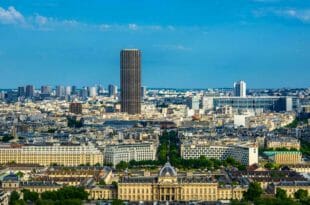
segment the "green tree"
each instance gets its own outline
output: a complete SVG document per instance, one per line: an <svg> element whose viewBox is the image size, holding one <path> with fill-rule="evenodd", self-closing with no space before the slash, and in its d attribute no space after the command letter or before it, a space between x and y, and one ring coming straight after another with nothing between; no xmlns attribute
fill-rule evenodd
<svg viewBox="0 0 310 205"><path fill-rule="evenodd" d="M113 181L112 184L117 190L118 187L118 183L115 181Z"/></svg>
<svg viewBox="0 0 310 205"><path fill-rule="evenodd" d="M116 166L116 168L118 171L122 171L128 168L128 163L124 161L119 162Z"/></svg>
<svg viewBox="0 0 310 205"><path fill-rule="evenodd" d="M41 199L44 200L49 200L56 201L58 199L57 194L57 192L55 191L46 191L42 193L41 194Z"/></svg>
<svg viewBox="0 0 310 205"><path fill-rule="evenodd" d="M308 195L308 191L303 189L299 189L298 191L294 193L294 197L297 199L302 200L307 199Z"/></svg>
<svg viewBox="0 0 310 205"><path fill-rule="evenodd" d="M16 201L18 201L20 197L20 194L16 191L12 191L9 199L9 205L14 205Z"/></svg>
<svg viewBox="0 0 310 205"><path fill-rule="evenodd" d="M88 193L81 187L66 186L56 191L47 191L42 193L41 195L41 199L46 200L52 200L56 201L57 200L62 201L68 199L72 199L87 200L88 198Z"/></svg>
<svg viewBox="0 0 310 205"><path fill-rule="evenodd" d="M260 183L255 182L254 183L250 183L248 190L244 193L244 198L249 201L253 201L258 198L260 198L263 192L263 191L260 185L258 184Z"/></svg>
<svg viewBox="0 0 310 205"><path fill-rule="evenodd" d="M78 199L67 199L60 201L60 203L58 204L63 205L82 205L82 203L83 205L82 200Z"/></svg>
<svg viewBox="0 0 310 205"><path fill-rule="evenodd" d="M24 176L24 173L20 171L19 171L15 174L21 178Z"/></svg>
<svg viewBox="0 0 310 205"><path fill-rule="evenodd" d="M104 179L100 179L98 183L98 185L99 185L103 186L107 184L105 183Z"/></svg>
<svg viewBox="0 0 310 205"><path fill-rule="evenodd" d="M114 205L124 205L123 201L118 199L114 199L111 204Z"/></svg>
<svg viewBox="0 0 310 205"><path fill-rule="evenodd" d="M283 200L288 198L287 195L286 191L280 188L277 188L276 191L276 198Z"/></svg>
<svg viewBox="0 0 310 205"><path fill-rule="evenodd" d="M232 200L231 203L231 205L250 205L250 203L246 201L244 201Z"/></svg>
<svg viewBox="0 0 310 205"><path fill-rule="evenodd" d="M35 204L38 205L54 205L55 203L55 201L51 200L46 200L40 199L38 200L37 200Z"/></svg>
<svg viewBox="0 0 310 205"><path fill-rule="evenodd" d="M26 189L24 189L22 190L23 194L23 197L26 202L30 201L32 202L36 202L39 198L39 194L36 192L32 192Z"/></svg>

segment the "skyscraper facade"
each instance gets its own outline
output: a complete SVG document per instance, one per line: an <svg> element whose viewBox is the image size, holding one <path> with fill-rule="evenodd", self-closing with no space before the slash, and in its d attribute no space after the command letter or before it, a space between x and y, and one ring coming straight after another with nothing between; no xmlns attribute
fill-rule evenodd
<svg viewBox="0 0 310 205"><path fill-rule="evenodd" d="M66 86L65 90L65 94L66 96L70 96L72 92L72 87L70 86Z"/></svg>
<svg viewBox="0 0 310 205"><path fill-rule="evenodd" d="M88 91L88 96L91 97L96 97L97 95L97 88L94 86L90 87L87 87Z"/></svg>
<svg viewBox="0 0 310 205"><path fill-rule="evenodd" d="M243 80L239 81L238 81L234 83L234 95L238 97L246 97L246 85L245 81L241 81Z"/></svg>
<svg viewBox="0 0 310 205"><path fill-rule="evenodd" d="M141 89L141 96L143 100L146 96L147 92L147 88L144 86L142 86Z"/></svg>
<svg viewBox="0 0 310 205"><path fill-rule="evenodd" d="M32 98L34 95L34 86L32 85L27 85L26 88L26 97L28 98Z"/></svg>
<svg viewBox="0 0 310 205"><path fill-rule="evenodd" d="M56 97L64 97L65 95L65 87L60 85L59 85L57 86L56 87Z"/></svg>
<svg viewBox="0 0 310 205"><path fill-rule="evenodd" d="M115 85L110 84L108 87L109 97L115 97L117 94L117 86Z"/></svg>
<svg viewBox="0 0 310 205"><path fill-rule="evenodd" d="M41 94L51 94L52 90L51 86L46 85L42 85L44 86L41 86Z"/></svg>
<svg viewBox="0 0 310 205"><path fill-rule="evenodd" d="M123 49L120 54L120 66L121 74L120 78L121 84L121 111L130 114L137 114L141 113L141 51L137 49Z"/></svg>
<svg viewBox="0 0 310 205"><path fill-rule="evenodd" d="M18 97L24 97L25 95L25 87L21 86L19 87L18 88Z"/></svg>

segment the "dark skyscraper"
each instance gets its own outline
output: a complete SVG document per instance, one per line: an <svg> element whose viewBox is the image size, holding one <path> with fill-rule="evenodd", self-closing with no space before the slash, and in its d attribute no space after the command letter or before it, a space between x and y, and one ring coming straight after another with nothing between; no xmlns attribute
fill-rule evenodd
<svg viewBox="0 0 310 205"><path fill-rule="evenodd" d="M51 86L46 85L42 85L44 86L41 86L41 94L46 94L47 95L51 94L52 90Z"/></svg>
<svg viewBox="0 0 310 205"><path fill-rule="evenodd" d="M18 97L24 97L25 95L25 87L18 87Z"/></svg>
<svg viewBox="0 0 310 205"><path fill-rule="evenodd" d="M121 111L130 114L137 114L141 113L141 51L137 49L123 49L120 54L120 64L121 74L120 78L121 84Z"/></svg>
<svg viewBox="0 0 310 205"><path fill-rule="evenodd" d="M34 95L34 86L32 85L27 85L26 88L26 97L28 98L32 98Z"/></svg>

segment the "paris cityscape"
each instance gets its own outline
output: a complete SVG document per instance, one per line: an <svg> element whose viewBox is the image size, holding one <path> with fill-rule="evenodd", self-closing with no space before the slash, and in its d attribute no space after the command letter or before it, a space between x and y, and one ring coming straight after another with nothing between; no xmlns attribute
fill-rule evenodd
<svg viewBox="0 0 310 205"><path fill-rule="evenodd" d="M78 43L90 32L95 40L93 46L102 46L95 35L97 27L90 19L85 23L79 22L83 15L83 8L91 10L94 19L99 18L97 7L112 15L118 5L109 1L95 1L89 4L78 2L73 11L82 11L79 15L74 12L78 20L63 20L59 17L46 17L41 13L50 11L59 12L65 3L58 0L34 1L30 4L6 0L0 6L0 123L0 205L67 205L178 204L287 205L306 205L310 203L310 92L309 53L302 53L309 51L309 2L300 3L262 0L254 0L246 5L256 11L254 21L250 16L255 28L262 23L265 27L281 25L289 31L300 32L298 50L290 57L284 53L296 48L288 42L286 50L273 53L262 54L254 41L246 42L257 46L254 57L261 59L253 62L253 71L239 61L238 53L230 53L239 62L223 57L223 64L207 64L214 58L192 59L197 45L190 48L182 45L174 46L145 46L135 42L146 43L141 36L153 35L159 41L161 37L158 32L176 32L175 37L184 32L175 18L169 17L174 26L167 25L158 27L135 24L124 25L119 23L101 25L100 32L109 39L107 32L122 33L128 43L104 42L106 47L102 56L93 50L86 49ZM181 7L190 5L188 21L196 21L200 29L205 23L199 17L214 18L213 23L225 27L222 19L200 13L199 6L182 0ZM166 1L170 3L157 3L148 11L154 22L164 22L164 19L157 19L153 13L163 6L163 16L170 16L166 8L177 1ZM127 11L124 17L119 13L113 18L128 19L148 23L150 17L132 16ZM211 7L225 13L220 7L229 4L227 0L223 3L201 3L201 8ZM291 7L290 13L273 12L278 17L266 17L273 9L282 6ZM92 60L94 56L110 62L97 68ZM261 71L255 66L262 66L271 58L270 65L278 68ZM188 42L193 42L198 28L194 27L186 36ZM127 6L139 13L138 8L131 8L131 1L125 1L120 9L125 12ZM299 68L283 74L289 67L282 67L282 61ZM71 48L59 56L59 45ZM226 70L226 60L236 69ZM293 35L284 32L283 36L291 41ZM18 36L30 35L29 43ZM261 8L268 8L268 13L261 14ZM224 49L219 55L226 55L229 51ZM233 8L244 12L244 8L237 6ZM52 38L63 39L56 44ZM73 12L65 8L63 13ZM202 41L200 47L208 46ZM225 75L218 74L222 68ZM244 58L253 58L243 53ZM137 33L137 37L127 37ZM161 59L167 66L160 64ZM189 68L190 64L197 68ZM71 64L77 67L69 68ZM170 59L174 55L178 57Z"/></svg>

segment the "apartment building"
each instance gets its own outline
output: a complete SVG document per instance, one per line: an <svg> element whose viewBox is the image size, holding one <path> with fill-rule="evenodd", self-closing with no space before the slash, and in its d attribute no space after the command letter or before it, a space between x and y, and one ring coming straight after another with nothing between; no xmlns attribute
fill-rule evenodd
<svg viewBox="0 0 310 205"><path fill-rule="evenodd" d="M7 144L5 145L0 145L0 163L2 164L6 163L29 164L37 164L45 166L48 166L52 164L55 164L67 166L77 166L83 164L95 165L96 164L103 164L103 156L100 150L91 144L85 145L11 145Z"/></svg>

